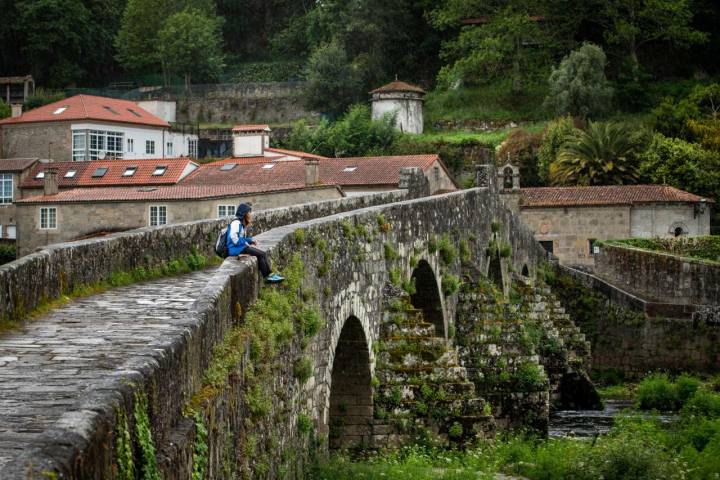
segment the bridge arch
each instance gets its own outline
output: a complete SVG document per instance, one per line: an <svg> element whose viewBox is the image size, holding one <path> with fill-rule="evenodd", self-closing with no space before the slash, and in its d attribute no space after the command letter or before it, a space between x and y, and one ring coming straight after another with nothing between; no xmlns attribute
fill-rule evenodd
<svg viewBox="0 0 720 480"><path fill-rule="evenodd" d="M350 447L370 442L373 412L372 381L369 343L359 318L351 315L343 324L335 350L331 373L329 419L329 445L331 449Z"/></svg>
<svg viewBox="0 0 720 480"><path fill-rule="evenodd" d="M411 295L411 304L416 308L423 311L423 314L426 321L435 325L437 336L445 336L447 324L443 299L440 290L436 275L431 266L426 260L420 260L412 273L412 278L415 283L415 294Z"/></svg>

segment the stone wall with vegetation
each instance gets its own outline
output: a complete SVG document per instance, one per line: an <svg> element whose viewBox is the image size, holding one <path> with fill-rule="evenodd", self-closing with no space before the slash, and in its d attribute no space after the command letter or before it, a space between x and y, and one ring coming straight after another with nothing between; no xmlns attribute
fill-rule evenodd
<svg viewBox="0 0 720 480"><path fill-rule="evenodd" d="M302 211L292 208L258 217L259 240L288 279L280 287L259 287L253 260L230 258L223 263L192 308L185 336L169 339L156 355L123 377L121 387L108 385L108 395L78 415L78 424L89 425L80 436L61 433L45 440L47 444L27 460L38 468L76 477L133 477L126 472L138 472L146 478L291 478L300 475L314 454L325 452L333 435L353 439L360 444L387 443L391 427L378 418L365 425L352 423L350 417L367 411L368 406L346 401L357 396L356 388L374 389L379 385L374 372L380 348L378 341L385 312L383 302L387 286L411 294L415 288L413 273L422 259L431 269L445 315L439 326L444 337L452 336L462 262L487 272L493 241L502 246L507 271L536 272L545 255L527 228L514 226L518 220L490 191L478 189L366 208L266 230L271 223L302 217ZM354 384L349 391L333 380L336 359L347 368L366 368L365 385ZM341 350L348 342L346 326L355 325L348 344L363 343L366 359L344 360ZM463 436L454 423L444 430L450 438ZM177 236L187 234L186 226L175 226ZM332 419L341 417L340 431ZM106 445L101 452L92 445ZM306 207L317 214L323 209ZM517 250L530 244L530 251Z"/></svg>
<svg viewBox="0 0 720 480"><path fill-rule="evenodd" d="M720 263L687 257L683 257L669 253L651 251L618 244L603 244L600 253L595 255L595 271L597 275L622 288L631 291L644 298L671 303L680 303L706 305L720 305Z"/></svg>
<svg viewBox="0 0 720 480"><path fill-rule="evenodd" d="M89 286L111 281L114 275L140 273L164 266L175 260L182 260L193 251L213 257L213 246L218 233L227 220L204 220L160 227L148 227L99 238L52 245L0 267L0 322L21 322L37 307L65 295L70 295ZM388 193L306 204L257 212L255 219L254 232L258 233L277 226L329 215L339 212L405 199L406 192Z"/></svg>
<svg viewBox="0 0 720 480"><path fill-rule="evenodd" d="M720 325L717 312L697 310L694 306L679 304L649 302L635 296L591 274L563 266L559 266L544 273L548 282L566 310L590 341L592 350L592 369L599 373L608 372L631 378L638 378L650 371L665 370L678 372L689 371L714 373L720 361Z"/></svg>

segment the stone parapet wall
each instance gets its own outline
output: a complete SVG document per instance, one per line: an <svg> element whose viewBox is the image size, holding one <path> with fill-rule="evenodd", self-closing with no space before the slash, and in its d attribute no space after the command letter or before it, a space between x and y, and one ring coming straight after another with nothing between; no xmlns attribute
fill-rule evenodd
<svg viewBox="0 0 720 480"><path fill-rule="evenodd" d="M676 303L706 305L720 305L720 264L663 253L616 245L603 245L599 253L595 255L595 271L598 276L619 287L634 293L648 300Z"/></svg>
<svg viewBox="0 0 720 480"><path fill-rule="evenodd" d="M558 266L556 271L559 278L559 289L555 289L567 311L591 342L593 370L616 370L631 378L638 378L654 370L715 372L720 364L720 312L717 308L676 303L661 303L644 300L592 274L564 266Z"/></svg>
<svg viewBox="0 0 720 480"><path fill-rule="evenodd" d="M184 258L194 249L205 255L214 255L213 248L218 232L228 220L204 220L160 227L148 227L99 238L47 246L43 249L0 267L0 320L11 320L20 321L38 305L70 293L77 287L93 284L108 280L114 272L130 272L137 268L152 268L172 260ZM278 226L374 205L398 201L405 198L406 192L399 191L373 195L353 197L268 210L256 213L253 230L256 234Z"/></svg>

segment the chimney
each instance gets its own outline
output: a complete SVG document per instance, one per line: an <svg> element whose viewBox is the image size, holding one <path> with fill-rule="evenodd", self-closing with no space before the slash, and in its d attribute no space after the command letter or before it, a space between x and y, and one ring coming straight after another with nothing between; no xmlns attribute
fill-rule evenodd
<svg viewBox="0 0 720 480"><path fill-rule="evenodd" d="M46 167L44 171L44 195L48 196L52 195L56 195L58 192L57 167Z"/></svg>
<svg viewBox="0 0 720 480"><path fill-rule="evenodd" d="M312 185L316 185L320 183L319 160L314 158L307 158L303 158L305 169L305 182L308 186Z"/></svg>
<svg viewBox="0 0 720 480"><path fill-rule="evenodd" d="M15 118L21 116L23 112L22 109L22 104L11 104L11 118Z"/></svg>

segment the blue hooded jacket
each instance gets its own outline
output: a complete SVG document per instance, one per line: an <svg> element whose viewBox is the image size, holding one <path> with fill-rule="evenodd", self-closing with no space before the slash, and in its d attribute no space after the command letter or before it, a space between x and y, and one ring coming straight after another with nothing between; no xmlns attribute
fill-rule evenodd
<svg viewBox="0 0 720 480"><path fill-rule="evenodd" d="M252 210L252 207L246 203L241 203L236 210L236 217L228 227L227 242L229 256L235 256L240 255L253 240L253 238L249 236L245 236L245 228L242 222L246 214ZM234 242L232 238L232 233L235 229L237 233L237 242Z"/></svg>

